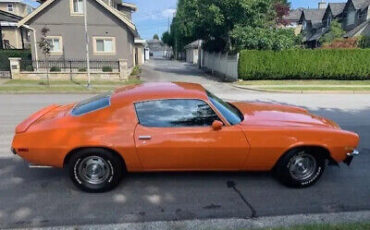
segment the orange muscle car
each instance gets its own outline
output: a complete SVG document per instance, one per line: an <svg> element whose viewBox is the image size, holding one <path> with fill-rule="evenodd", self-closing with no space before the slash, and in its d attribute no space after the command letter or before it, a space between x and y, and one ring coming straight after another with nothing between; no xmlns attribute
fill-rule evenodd
<svg viewBox="0 0 370 230"><path fill-rule="evenodd" d="M17 126L12 146L13 152L36 166L68 167L71 179L78 188L90 192L102 192L114 188L126 172L179 171L259 171L272 170L283 184L295 187L306 187L316 182L322 174L327 162L336 164L342 162L349 164L354 156L359 154L356 148L359 142L359 136L355 133L343 130L334 122L297 107L273 104L237 102L233 103L223 101L204 89L201 85L189 83L145 83L121 88L112 93L103 94L76 104L64 105L51 105L35 113Z"/></svg>

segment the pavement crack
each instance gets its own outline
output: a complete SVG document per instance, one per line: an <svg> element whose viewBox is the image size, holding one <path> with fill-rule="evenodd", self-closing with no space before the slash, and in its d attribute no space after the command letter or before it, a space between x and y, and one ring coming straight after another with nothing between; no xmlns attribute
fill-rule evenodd
<svg viewBox="0 0 370 230"><path fill-rule="evenodd" d="M252 213L250 217L252 218L256 218L257 217L257 213L255 209L251 204L244 196L236 187L236 183L233 181L227 181L227 187L232 189L238 194L241 199L247 206L251 211L251 213Z"/></svg>

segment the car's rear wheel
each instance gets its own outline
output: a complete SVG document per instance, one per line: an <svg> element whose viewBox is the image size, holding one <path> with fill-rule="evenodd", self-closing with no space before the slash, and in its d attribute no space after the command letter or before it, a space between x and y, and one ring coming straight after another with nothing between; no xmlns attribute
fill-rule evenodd
<svg viewBox="0 0 370 230"><path fill-rule="evenodd" d="M279 161L276 166L275 171L276 175L281 182L286 185L292 187L307 187L317 182L321 176L325 168L326 163L325 159L321 154L314 151L308 148L303 148L301 149L294 149L286 153Z"/></svg>
<svg viewBox="0 0 370 230"><path fill-rule="evenodd" d="M112 189L118 185L123 175L124 167L119 157L115 154L105 149L93 148L88 149L84 149L73 154L70 159L69 164L69 173L72 180L75 185L82 190L88 192L103 192L108 191Z"/></svg>

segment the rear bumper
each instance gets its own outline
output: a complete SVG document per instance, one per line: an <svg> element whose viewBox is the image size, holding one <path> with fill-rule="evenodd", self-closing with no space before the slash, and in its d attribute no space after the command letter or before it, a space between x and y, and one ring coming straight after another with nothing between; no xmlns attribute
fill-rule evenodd
<svg viewBox="0 0 370 230"><path fill-rule="evenodd" d="M355 149L351 152L347 153L347 157L346 158L343 162L349 166L351 163L354 157L359 155L359 151L356 149Z"/></svg>

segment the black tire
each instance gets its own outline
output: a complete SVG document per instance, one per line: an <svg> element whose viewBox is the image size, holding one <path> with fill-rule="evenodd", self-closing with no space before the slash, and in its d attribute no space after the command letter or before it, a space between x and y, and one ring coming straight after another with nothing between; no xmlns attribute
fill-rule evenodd
<svg viewBox="0 0 370 230"><path fill-rule="evenodd" d="M96 193L105 192L111 190L116 187L119 183L124 173L125 168L120 158L115 154L107 150L98 148L87 148L79 151L73 154L70 159L68 167L69 167L69 174L71 179L76 186L80 189L87 192Z"/></svg>
<svg viewBox="0 0 370 230"><path fill-rule="evenodd" d="M326 161L324 157L319 153L312 150L308 148L302 148L298 149L294 149L289 151L284 155L280 159L275 167L274 171L275 175L280 182L290 187L301 188L310 186L316 183L320 178L325 169ZM310 170L306 171L308 167ZM304 158L304 161L300 160Z"/></svg>

